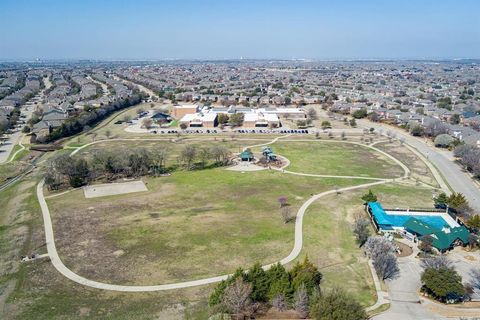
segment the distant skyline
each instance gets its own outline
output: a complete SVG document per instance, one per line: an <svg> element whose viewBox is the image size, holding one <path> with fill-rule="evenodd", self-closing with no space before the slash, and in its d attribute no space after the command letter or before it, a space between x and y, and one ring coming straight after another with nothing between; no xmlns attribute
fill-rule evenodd
<svg viewBox="0 0 480 320"><path fill-rule="evenodd" d="M433 59L480 58L480 1L468 0L421 0L384 1L376 0L356 1L352 0L334 1L237 0L157 1L150 0L122 1L107 0L57 1L1 0L0 5L0 60L70 59L127 60L204 59L291 59L336 60L371 59Z"/></svg>

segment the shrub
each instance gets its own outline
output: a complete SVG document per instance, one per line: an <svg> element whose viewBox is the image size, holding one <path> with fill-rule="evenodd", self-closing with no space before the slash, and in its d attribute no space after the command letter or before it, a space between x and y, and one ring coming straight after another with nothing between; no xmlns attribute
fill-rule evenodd
<svg viewBox="0 0 480 320"><path fill-rule="evenodd" d="M436 147L441 147L446 148L452 145L454 141L454 138L447 134L440 134L435 138L434 143Z"/></svg>

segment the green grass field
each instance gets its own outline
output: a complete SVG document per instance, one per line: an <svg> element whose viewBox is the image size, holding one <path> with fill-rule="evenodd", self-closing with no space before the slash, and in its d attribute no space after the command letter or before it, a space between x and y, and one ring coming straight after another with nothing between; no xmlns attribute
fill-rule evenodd
<svg viewBox="0 0 480 320"><path fill-rule="evenodd" d="M176 171L169 177L145 178L149 192L85 200L81 189L47 200L52 214L57 248L65 264L75 272L90 279L120 284L157 284L191 280L232 272L238 267L249 267L253 262L270 263L288 255L293 246L294 223L284 224L279 211L278 197L287 196L293 214L312 194L339 187L365 183L365 180L302 177L270 171L240 173L218 168L192 171ZM118 293L91 289L74 283L60 275L46 259L23 265L0 278L0 292L13 281L14 285L8 304L8 319L64 319L77 318L108 319L204 319L208 317L207 299L214 285L164 292L140 293ZM366 306L376 301L370 272L361 251L355 243L351 229L354 215L363 213L361 197L368 189L359 190L321 198L309 207L304 218L304 246L298 260L308 255L324 275L323 288L344 287ZM364 149L357 150L342 143L318 142L280 142L273 145L274 152L288 157L292 162L292 171L304 172L310 170L328 174L355 175L381 173L385 175L401 173L398 166ZM44 251L43 225L35 194L35 184L40 176L30 176L9 190L0 201L4 212L0 230L2 256L6 263L21 254ZM426 207L432 205L431 190L411 184L396 184L379 185L372 188L385 206L409 206ZM180 148L189 143L201 145L205 142L181 142L103 142L81 151L87 157L96 149L120 150L119 146L169 147L172 151L171 163L175 162ZM210 143L223 143L234 152L246 144L256 144L260 141L219 141ZM302 156L303 144L307 150L318 143L316 150L307 156ZM26 243L19 250L15 243ZM18 202L25 202L25 206L18 207Z"/></svg>
<svg viewBox="0 0 480 320"><path fill-rule="evenodd" d="M318 264L325 277L322 286L326 288L341 287L353 294L366 306L372 305L376 301L376 297L372 278L364 256L355 241L352 231L352 225L356 215L365 215L362 203L361 196L368 192L368 188L343 193L339 195L330 195L318 201L309 207L304 218L304 246L301 255L298 259L303 259L303 255L308 255L310 259ZM430 189L399 184L386 184L372 187L373 191L384 205L398 207L407 206L426 207L433 206Z"/></svg>
<svg viewBox="0 0 480 320"><path fill-rule="evenodd" d="M366 147L358 145L339 142L341 141L329 142L316 140L311 142L278 142L271 145L274 153L284 156L290 160L291 164L286 169L290 171L314 174L337 175L391 178L402 176L403 172L402 168L396 164L390 159L379 153Z"/></svg>
<svg viewBox="0 0 480 320"><path fill-rule="evenodd" d="M238 266L247 267L257 261L266 264L287 256L293 246L293 223L284 224L279 210L278 197L285 196L289 199L291 214L294 215L300 206L312 194L338 187L360 184L363 180L327 179L291 176L274 171L244 173L227 171L219 168L192 172L179 171L168 177L145 179L150 192L85 200L81 190L53 198L48 201L53 214L59 249L67 264L73 267L88 266L81 273L98 280L111 280L114 273L118 282L141 284L164 283L189 280L233 272ZM97 265L99 259L112 262ZM124 253L118 257L114 254L120 250ZM122 268L121 277L115 271Z"/></svg>

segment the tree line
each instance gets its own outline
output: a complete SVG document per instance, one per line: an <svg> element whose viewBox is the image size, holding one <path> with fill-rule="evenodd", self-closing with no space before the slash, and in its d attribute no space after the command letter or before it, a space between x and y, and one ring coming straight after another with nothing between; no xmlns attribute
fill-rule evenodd
<svg viewBox="0 0 480 320"><path fill-rule="evenodd" d="M97 108L87 108L75 115L70 117L63 122L61 126L53 130L49 135L44 138L38 137L37 142L41 143L54 141L58 139L71 136L81 132L86 128L93 126L110 115L114 112L140 103L144 97L143 93L137 91L129 97Z"/></svg>
<svg viewBox="0 0 480 320"><path fill-rule="evenodd" d="M102 178L110 181L115 179L137 177L148 175L156 176L182 168L189 169L222 166L229 164L231 157L231 151L224 146L198 147L191 145L186 145L181 151L177 159L177 164L167 166L167 162L172 156L169 148L152 148L148 149L140 147L134 148L122 148L114 150L96 150L89 160L83 157L71 157L66 154L59 155L48 161L46 169L45 183L50 190L58 190L68 186L76 188Z"/></svg>
<svg viewBox="0 0 480 320"><path fill-rule="evenodd" d="M354 299L339 289L322 292L319 287L323 276L315 265L306 258L301 262L297 262L289 272L279 263L264 271L258 262L247 271L239 269L229 278L219 283L214 289L209 299L210 310L213 315L219 318L227 314L232 315L237 319L243 319L267 312L268 309L273 308L277 311L295 310L301 318L359 320L367 318L362 306Z"/></svg>

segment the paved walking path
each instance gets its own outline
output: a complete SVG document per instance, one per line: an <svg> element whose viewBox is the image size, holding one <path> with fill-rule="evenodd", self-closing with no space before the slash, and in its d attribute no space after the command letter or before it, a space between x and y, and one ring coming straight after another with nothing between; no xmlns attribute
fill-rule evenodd
<svg viewBox="0 0 480 320"><path fill-rule="evenodd" d="M46 242L48 254L54 267L63 275L73 281L83 285L99 289L126 292L139 292L160 291L185 288L219 282L228 278L230 274L202 279L177 283L147 286L128 286L103 283L87 279L75 273L65 266L60 258L56 249L52 222L48 206L43 193L44 179L37 186L37 196L41 209L44 222ZM380 181L323 192L313 196L302 205L297 214L295 224L295 230L294 247L288 256L278 261L282 264L286 264L297 258L300 253L303 246L303 217L308 207L317 200L325 196L346 191L369 187L393 181L391 180ZM269 268L278 262L271 263L262 267L266 270Z"/></svg>
<svg viewBox="0 0 480 320"><path fill-rule="evenodd" d="M136 292L159 291L184 288L213 283L227 279L230 274L196 280L176 283L146 286L128 286L103 283L87 279L75 273L65 266L60 258L56 249L52 222L48 206L43 193L44 179L37 186L37 196L43 216L48 254L55 268L63 275L73 281L83 285L99 289L126 292ZM279 261L282 264L287 264L297 258L300 253L303 246L303 220L306 210L312 203L325 196L341 192L349 191L353 190L396 181L396 179L382 179L382 180L359 185L326 191L311 197L300 207L296 216L295 227L294 246L289 255ZM402 166L405 172L403 179L409 176L409 169L398 160L390 155L380 150L373 147L354 142L345 142L365 146L375 150L387 156ZM71 157L81 150L93 144L108 141L141 140L161 140L159 139L112 139L92 142L76 149L71 153ZM274 143L288 136L282 136L276 138L271 141L257 145L249 146L250 148ZM278 262L273 263L262 267L266 270ZM364 177L352 177L350 178L364 179ZM288 172L292 174L302 174L300 173L294 173ZM311 142L316 140L306 140Z"/></svg>
<svg viewBox="0 0 480 320"><path fill-rule="evenodd" d="M124 292L138 292L159 291L185 288L214 283L227 279L229 275L224 275L202 279L177 283L146 286L126 286L103 283L87 279L73 272L64 265L60 258L56 249L52 223L48 207L43 194L44 180L37 185L37 196L43 215L48 253L55 268L63 275L73 281L86 286L99 289ZM305 141L313 143L316 141L324 142L349 143L360 145L376 151L388 157L401 166L404 170L404 174L401 178L393 179L378 179L378 181L368 183L324 192L313 196L304 203L299 210L296 217L295 226L294 246L289 255L279 261L283 265L291 262L299 256L303 246L303 219L306 211L312 203L325 196L339 192L343 192L403 180L409 177L411 171L403 163L391 155L374 147L375 143L368 145L356 142L348 141L343 141L294 139L288 140L286 139L282 141ZM377 294L377 302L366 309L367 311L375 309L384 304L389 302L386 297L386 292L381 289L380 282L370 262L369 262ZM413 315L419 315L419 310L413 310L412 305L407 305L391 301L392 305L389 312L376 316L375 319L393 319L397 309L401 310L410 309ZM421 153L414 148L407 146L413 152L423 160L431 170L442 189L447 191L448 187L439 171L430 163L428 158L423 157ZM86 144L76 149L71 153L71 157L81 150L93 144L112 141L168 141L172 139L157 139L139 138L137 139L119 139L101 140ZM312 175L287 171L281 168L283 173L311 176L341 178L377 180L377 178L373 178L341 176ZM251 146L249 147L256 147L271 144L287 136L282 136L276 138L271 141ZM264 270L270 268L274 263L263 266ZM207 138L199 139L194 138L188 140L208 140ZM261 139L236 139L239 140L263 140ZM399 314L403 314L402 310Z"/></svg>
<svg viewBox="0 0 480 320"><path fill-rule="evenodd" d="M9 163L12 162L19 153L26 149L26 148L22 143L23 140L25 136L25 134L24 134L19 137L18 144L20 147L20 149L16 151L13 155L10 156L10 159L5 163Z"/></svg>
<svg viewBox="0 0 480 320"><path fill-rule="evenodd" d="M377 295L377 300L375 304L365 309L368 312L376 309L382 305L388 303L390 303L390 299L387 297L389 296L388 292L382 290L380 283L380 281L376 272L373 265L372 260L369 259L368 262L369 267L371 271L376 291Z"/></svg>
<svg viewBox="0 0 480 320"><path fill-rule="evenodd" d="M396 182L406 179L410 176L410 169L393 156L375 147L375 144L367 145L357 142L350 141L326 140L288 139L284 139L289 136L280 136L270 141L250 146L247 147L252 148L272 144L281 139L286 142L294 142L305 141L313 143L316 141L334 143L347 143L359 145L369 148L386 156L402 167L404 173L402 177L389 179L355 176L345 176L323 175L308 174L288 171L283 168L274 168L284 173L316 177L342 178L372 180L376 180L369 183L326 191L312 196L301 206L296 215L294 241L294 246L289 255L279 261L263 266L266 271L276 263L287 264L291 262L297 258L301 252L303 245L303 218L309 206L320 198L337 193L359 189L387 183ZM73 281L86 286L99 289L124 292L142 292L161 291L185 288L214 283L227 279L231 274L223 275L195 280L176 283L145 286L129 286L104 283L91 280L83 277L75 273L65 266L60 258L56 249L52 223L49 210L43 194L44 181L42 180L37 186L37 196L41 208L44 221L46 239L48 254L55 268L63 275ZM368 311L373 310L386 303L391 303L388 297L388 293L382 290L379 279L370 261L368 261L371 271L377 295L377 300L375 304L365 309ZM163 139L136 138L132 139L119 139L101 140L89 143L75 149L71 154L71 157L81 150L91 145L98 143L114 141L168 141L172 139ZM431 169L442 188L446 185L440 175L433 166ZM188 140L210 140L207 138L194 138ZM266 141L262 139L236 139L239 140L253 140ZM424 162L428 164L428 160L421 157ZM418 156L422 156L413 151Z"/></svg>

